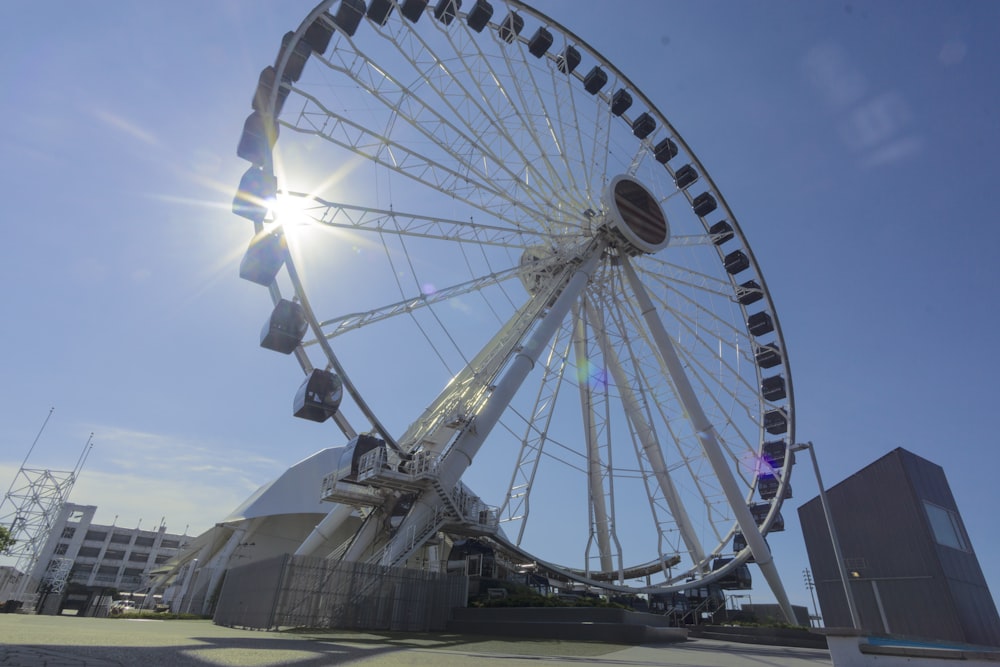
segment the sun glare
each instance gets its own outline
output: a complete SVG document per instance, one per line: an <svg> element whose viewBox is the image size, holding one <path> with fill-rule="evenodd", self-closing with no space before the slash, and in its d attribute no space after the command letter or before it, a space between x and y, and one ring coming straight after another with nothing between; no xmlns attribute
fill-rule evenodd
<svg viewBox="0 0 1000 667"><path fill-rule="evenodd" d="M276 199L271 206L271 213L275 222L282 225L287 231L291 231L292 228L308 224L312 221L315 214L315 210L319 205L311 196L286 193L279 193Z"/></svg>

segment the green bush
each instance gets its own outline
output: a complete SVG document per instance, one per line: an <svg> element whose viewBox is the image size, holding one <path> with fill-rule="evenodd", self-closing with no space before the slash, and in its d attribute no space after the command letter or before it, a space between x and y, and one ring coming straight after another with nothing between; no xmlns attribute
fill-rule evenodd
<svg viewBox="0 0 1000 667"><path fill-rule="evenodd" d="M203 620L210 619L210 617L187 613L157 612L149 610L142 610L140 611L131 611L112 616L107 617L111 619L145 619L168 620Z"/></svg>

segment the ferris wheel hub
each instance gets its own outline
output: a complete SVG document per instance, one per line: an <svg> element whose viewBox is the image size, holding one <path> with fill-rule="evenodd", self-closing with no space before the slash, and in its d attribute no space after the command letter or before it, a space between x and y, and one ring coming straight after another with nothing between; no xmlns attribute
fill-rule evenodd
<svg viewBox="0 0 1000 667"><path fill-rule="evenodd" d="M645 186L630 176L620 175L613 178L605 191L604 204L607 214L606 218L611 229L621 241L625 251L632 255L643 253L652 254L661 250L669 244L670 228L665 214L656 198Z"/></svg>

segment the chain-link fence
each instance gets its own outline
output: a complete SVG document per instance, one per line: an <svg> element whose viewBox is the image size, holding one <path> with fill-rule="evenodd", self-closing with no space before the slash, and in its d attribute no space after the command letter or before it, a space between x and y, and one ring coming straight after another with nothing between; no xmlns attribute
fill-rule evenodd
<svg viewBox="0 0 1000 667"><path fill-rule="evenodd" d="M232 569L226 575L213 620L221 625L266 629L282 627L300 627L408 631L444 630L453 608L465 606L467 597L467 578L462 575L453 575L400 568L389 568L361 563L334 562L321 558L287 555Z"/></svg>

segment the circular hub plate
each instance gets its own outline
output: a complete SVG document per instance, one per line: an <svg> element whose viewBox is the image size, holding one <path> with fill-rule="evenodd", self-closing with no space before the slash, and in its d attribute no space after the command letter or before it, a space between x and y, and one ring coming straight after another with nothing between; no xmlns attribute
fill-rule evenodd
<svg viewBox="0 0 1000 667"><path fill-rule="evenodd" d="M654 196L639 182L628 176L620 175L613 179L606 190L605 200L610 224L624 239L631 250L646 253L655 253L667 246L669 242L670 230L665 214Z"/></svg>

